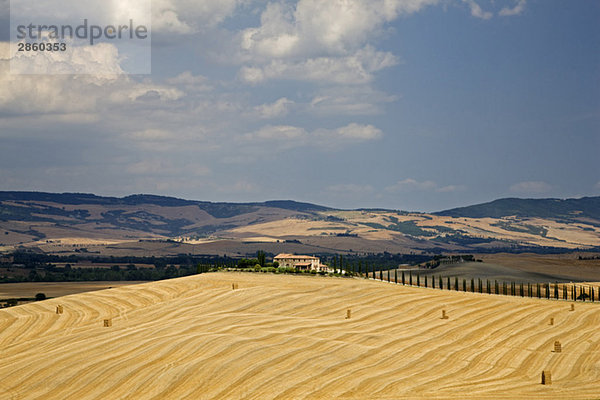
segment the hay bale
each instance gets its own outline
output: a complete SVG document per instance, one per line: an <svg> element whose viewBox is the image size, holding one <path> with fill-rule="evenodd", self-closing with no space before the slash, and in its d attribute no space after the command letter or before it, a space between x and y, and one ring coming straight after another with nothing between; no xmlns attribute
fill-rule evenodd
<svg viewBox="0 0 600 400"><path fill-rule="evenodd" d="M62 305L58 305L56 308L56 314L63 314L63 307Z"/></svg>
<svg viewBox="0 0 600 400"><path fill-rule="evenodd" d="M550 325L554 325L554 318L550 318L549 326Z"/></svg>
<svg viewBox="0 0 600 400"><path fill-rule="evenodd" d="M232 283L232 290L234 290L238 289L238 284L236 283Z"/></svg>
<svg viewBox="0 0 600 400"><path fill-rule="evenodd" d="M111 327L112 325L112 319L104 319L104 327Z"/></svg>
<svg viewBox="0 0 600 400"><path fill-rule="evenodd" d="M562 351L562 347L560 341L555 341L554 344L554 352L556 353L560 353Z"/></svg>
<svg viewBox="0 0 600 400"><path fill-rule="evenodd" d="M347 309L346 318L346 319L350 319L351 317L351 309Z"/></svg>
<svg viewBox="0 0 600 400"><path fill-rule="evenodd" d="M442 310L442 317L440 318L444 319L448 319L449 318L447 314L446 315L446 310Z"/></svg>
<svg viewBox="0 0 600 400"><path fill-rule="evenodd" d="M552 383L551 378L551 371L545 370L546 371L542 371L542 376L541 381L542 385L549 385Z"/></svg>
<svg viewBox="0 0 600 400"><path fill-rule="evenodd" d="M575 306L576 305L572 304L571 305L570 311L574 311L575 310Z"/></svg>

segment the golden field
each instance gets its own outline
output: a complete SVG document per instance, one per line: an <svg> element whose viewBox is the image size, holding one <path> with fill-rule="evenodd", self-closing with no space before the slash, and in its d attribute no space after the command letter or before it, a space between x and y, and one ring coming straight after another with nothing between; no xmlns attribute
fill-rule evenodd
<svg viewBox="0 0 600 400"><path fill-rule="evenodd" d="M573 312L567 302L454 292L400 286L371 280L242 273L214 273L66 296L0 311L0 399L402 399L406 398L549 399L600 399L600 304L577 303ZM551 370L552 385L541 385L541 371ZM562 342L562 353L553 352L555 340ZM112 327L103 327L103 319L112 319ZM55 314L57 305L63 305L64 314ZM444 309L450 318L440 318ZM349 308L352 318L345 318Z"/></svg>

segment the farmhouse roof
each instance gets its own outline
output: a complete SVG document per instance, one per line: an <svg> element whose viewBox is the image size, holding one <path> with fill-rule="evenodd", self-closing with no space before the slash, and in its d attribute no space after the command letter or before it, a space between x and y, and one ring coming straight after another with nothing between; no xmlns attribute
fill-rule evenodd
<svg viewBox="0 0 600 400"><path fill-rule="evenodd" d="M317 257L310 256L306 255L299 255L283 253L281 253L274 257L274 259L286 259L290 258L297 259L317 259Z"/></svg>

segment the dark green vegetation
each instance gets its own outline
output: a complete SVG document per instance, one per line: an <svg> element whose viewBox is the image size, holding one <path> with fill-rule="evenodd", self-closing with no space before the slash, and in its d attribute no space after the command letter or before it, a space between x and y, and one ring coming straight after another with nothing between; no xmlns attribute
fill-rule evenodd
<svg viewBox="0 0 600 400"><path fill-rule="evenodd" d="M182 255L174 257L105 257L93 255L73 255L65 256L19 251L12 254L13 260L9 263L0 264L0 283L82 281L153 281L173 278L211 271L220 268L242 268L246 269L277 268L277 263L267 262L275 255L259 251L256 258L238 258ZM363 271L367 268L382 270L394 269L403 264L415 265L430 260L430 256L418 255L399 255L383 253L363 256L321 255L321 262L333 268L356 272Z"/></svg>
<svg viewBox="0 0 600 400"><path fill-rule="evenodd" d="M90 281L152 281L175 278L205 272L226 265L235 265L235 260L231 259L214 257L191 257L187 256L173 257L107 257L63 256L50 255L28 252L15 252L13 256L13 262L1 264L0 283L35 282L60 282L71 281L75 282ZM86 265L82 267L78 266L79 262ZM110 267L101 266L109 263ZM95 267L94 263L100 265Z"/></svg>
<svg viewBox="0 0 600 400"><path fill-rule="evenodd" d="M502 229L510 231L527 233L540 236L545 237L547 236L548 230L545 228L537 226L525 224L517 225L512 224L506 221L501 221L491 226L497 226L502 228Z"/></svg>
<svg viewBox="0 0 600 400"><path fill-rule="evenodd" d="M459 217L482 218L487 217L494 218L498 218L510 216L515 216L523 218L549 218L561 221L572 222L586 222L600 227L600 197L584 197L579 199L527 199L509 198L497 200L487 203L453 209L439 212L433 214L445 216Z"/></svg>

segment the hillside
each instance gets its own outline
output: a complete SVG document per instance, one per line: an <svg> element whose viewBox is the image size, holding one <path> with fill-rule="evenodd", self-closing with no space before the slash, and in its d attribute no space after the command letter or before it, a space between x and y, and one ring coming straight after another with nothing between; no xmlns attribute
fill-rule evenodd
<svg viewBox="0 0 600 400"><path fill-rule="evenodd" d="M600 247L600 197L563 200L546 199L534 200L508 199L431 214L380 209L338 210L322 206L291 201L269 201L261 203L215 203L149 195L135 195L122 198L96 196L91 194L19 192L0 192L0 250L10 251L19 245L45 252L61 254L78 251L106 254L176 254L183 253L240 255L253 254L259 249L271 252L300 252L316 254L343 252L437 253L442 252L482 252L531 250L548 248L556 250Z"/></svg>
<svg viewBox="0 0 600 400"><path fill-rule="evenodd" d="M567 302L412 288L368 280L256 274L215 273L68 296L0 311L0 398L89 399L112 398L161 399L296 399L502 398L589 399L597 397L600 378L600 337L598 304L577 303L573 312ZM541 371L551 370L552 385L540 385ZM562 343L562 353L552 352L556 339ZM112 318L112 327L102 327L105 318ZM54 313L58 304L64 307L64 315ZM443 308L450 319L440 319ZM346 310L351 309L351 319L346 319ZM232 283L238 283L239 290L232 290Z"/></svg>
<svg viewBox="0 0 600 400"><path fill-rule="evenodd" d="M579 199L526 199L510 198L497 200L487 203L453 209L439 212L434 214L446 216L478 218L499 218L511 216L515 216L523 218L546 218L559 219L574 222L591 222L597 225L600 223L600 197L584 197Z"/></svg>

